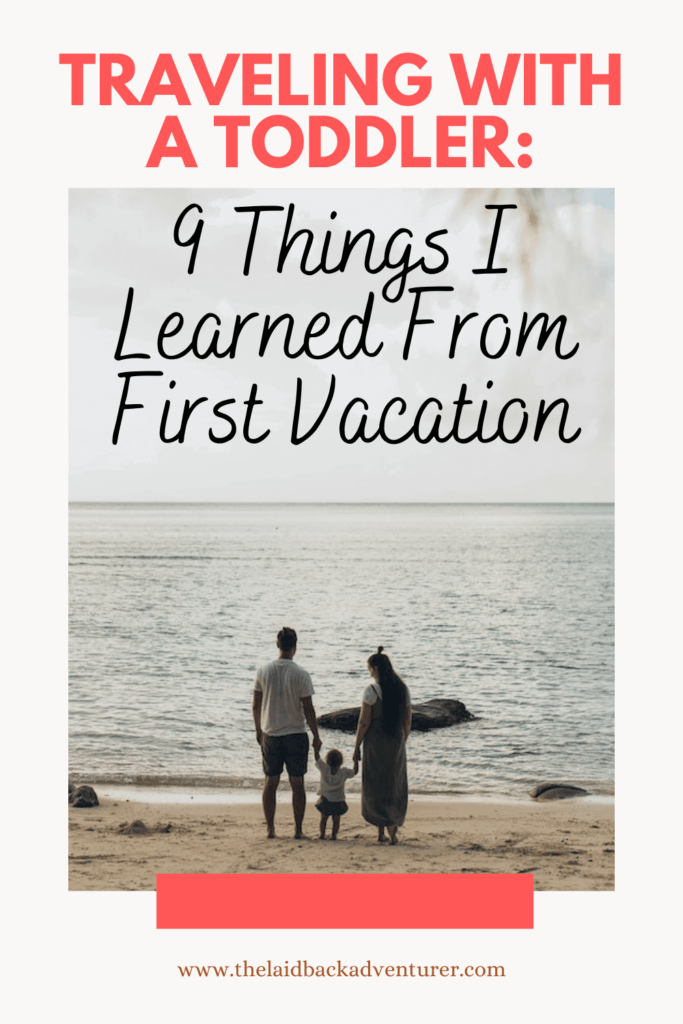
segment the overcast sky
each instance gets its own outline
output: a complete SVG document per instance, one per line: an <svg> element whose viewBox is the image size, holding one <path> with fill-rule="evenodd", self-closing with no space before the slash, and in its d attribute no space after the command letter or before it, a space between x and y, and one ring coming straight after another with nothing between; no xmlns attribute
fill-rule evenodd
<svg viewBox="0 0 683 1024"><path fill-rule="evenodd" d="M611 190L245 190L107 189L70 192L70 498L82 501L607 501L613 500L613 195ZM483 434L494 434L502 405L522 398L530 421L518 444L470 442L343 443L339 434L341 414L352 398L361 397L368 403L368 433L374 432L385 404L399 396L407 403L404 415L387 417L387 432L396 437L408 431L421 404L432 396L443 404L441 434L453 427L454 404L464 383L473 404L462 415L461 434L475 431L482 401L490 403ZM259 204L287 207L296 204L292 231L308 227L315 235L308 265L317 266L325 232L330 230L329 264L337 264L345 232L371 228L376 236L371 265L381 263L389 237L401 227L411 230L394 241L389 259L396 263L410 241L411 259L435 268L443 257L424 243L429 233L447 230L434 241L448 252L448 266L440 273L410 272L402 299L388 303L380 293L397 269L368 274L363 266L364 242L355 248L345 273L304 275L299 268L303 241L294 244L281 274L276 267L288 210L261 214L249 276L242 272L253 217L234 208ZM265 316L293 315L292 348L299 349L307 322L323 311L331 317L328 331L310 344L316 353L332 348L347 317L364 314L370 291L375 295L366 347L384 346L376 357L286 358L283 326L274 333L263 358L257 355ZM161 358L156 339L164 319L176 311L184 316L183 330L166 342L169 353L187 348L197 322L208 312L221 319L219 351L229 346L236 317L258 313L242 331L234 358ZM568 317L562 352L579 347L572 359L557 359L553 336L539 352L534 331L522 356L515 354L522 312ZM174 244L173 227L180 212L192 202L201 205L204 225L192 276L187 273L191 249ZM508 317L510 345L501 358L487 359L479 347L482 325L496 312ZM302 429L310 427L325 403L333 373L337 389L324 421L311 439L295 447L290 441L298 377L302 382ZM559 409L550 416L539 442L532 440L539 404L562 398L570 404L566 433L582 432L571 445L558 440ZM401 358L414 299L409 287L451 287L454 291L423 295L419 316L435 323L416 327L408 361ZM508 273L475 276L471 269L485 267L496 216L486 203L517 203L504 215L494 264ZM133 378L127 401L144 407L125 410L117 446L111 443L123 386L119 372L159 370L164 376ZM191 413L184 443L163 443L158 435L165 401L170 400L166 434L176 434L185 401L208 398ZM136 291L123 353L148 353L149 359L114 360L129 286ZM262 405L253 412L252 435L271 432L260 444L248 444L242 436L246 400L255 382ZM233 398L236 403L222 407L238 425L234 440L214 444L207 434L225 435L228 425L211 411L217 403ZM473 312L480 314L464 327L453 359L448 358L454 320ZM522 411L518 402L504 420L510 437L520 428ZM490 350L499 348L505 327L499 318L490 328ZM204 351L217 324L209 320L198 342ZM180 236L188 237L200 215L189 214ZM437 408L432 405L421 426L427 435ZM348 418L348 431L355 432L361 409ZM360 327L350 328L346 348L352 348Z"/></svg>

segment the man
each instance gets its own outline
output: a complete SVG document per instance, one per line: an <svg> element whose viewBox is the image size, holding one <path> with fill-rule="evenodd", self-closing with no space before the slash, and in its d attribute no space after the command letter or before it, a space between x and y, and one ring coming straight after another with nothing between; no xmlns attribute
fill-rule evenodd
<svg viewBox="0 0 683 1024"><path fill-rule="evenodd" d="M263 769L266 777L263 792L263 807L266 820L268 838L275 838L274 822L276 805L276 794L283 766L287 767L291 787L296 839L303 838L302 825L306 803L304 780L307 767L309 745L306 722L311 729L314 751L317 756L322 744L319 735L312 700L314 690L310 675L293 661L297 645L297 634L292 628L284 627L277 635L279 658L259 668L255 682L252 708L257 740L262 750Z"/></svg>

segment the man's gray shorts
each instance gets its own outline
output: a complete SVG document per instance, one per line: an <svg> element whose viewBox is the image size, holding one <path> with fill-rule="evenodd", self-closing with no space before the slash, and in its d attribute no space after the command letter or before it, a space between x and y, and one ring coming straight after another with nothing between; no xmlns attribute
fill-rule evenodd
<svg viewBox="0 0 683 1024"><path fill-rule="evenodd" d="M263 733L261 744L264 775L271 777L281 775L285 764L289 776L298 777L305 775L307 768L309 745L308 733L298 733L282 736L270 736Z"/></svg>

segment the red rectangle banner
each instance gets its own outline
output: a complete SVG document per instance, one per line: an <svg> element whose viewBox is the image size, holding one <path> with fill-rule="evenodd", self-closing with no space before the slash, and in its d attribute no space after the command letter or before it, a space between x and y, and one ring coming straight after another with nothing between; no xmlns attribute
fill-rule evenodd
<svg viewBox="0 0 683 1024"><path fill-rule="evenodd" d="M423 929L524 929L533 927L533 874L264 874L158 874L157 879L157 927L184 929Z"/></svg>

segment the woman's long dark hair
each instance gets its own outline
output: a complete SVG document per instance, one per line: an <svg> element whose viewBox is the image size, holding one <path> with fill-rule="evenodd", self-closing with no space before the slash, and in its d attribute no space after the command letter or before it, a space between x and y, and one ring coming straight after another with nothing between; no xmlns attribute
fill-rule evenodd
<svg viewBox="0 0 683 1024"><path fill-rule="evenodd" d="M395 735L403 725L407 701L407 688L402 680L394 670L389 657L382 653L384 648L380 646L375 654L371 655L368 661L368 668L375 670L382 690L382 724L385 732L389 735Z"/></svg>

